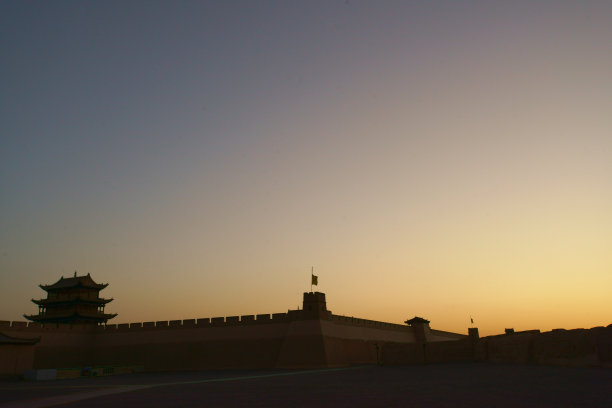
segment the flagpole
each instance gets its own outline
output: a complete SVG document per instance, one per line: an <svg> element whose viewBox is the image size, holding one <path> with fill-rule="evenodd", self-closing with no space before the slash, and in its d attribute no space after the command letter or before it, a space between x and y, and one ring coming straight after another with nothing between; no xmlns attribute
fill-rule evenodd
<svg viewBox="0 0 612 408"><path fill-rule="evenodd" d="M313 269L314 271L314 267L311 267L311 287L310 292L312 292L312 284L313 280L312 277L314 276Z"/></svg>

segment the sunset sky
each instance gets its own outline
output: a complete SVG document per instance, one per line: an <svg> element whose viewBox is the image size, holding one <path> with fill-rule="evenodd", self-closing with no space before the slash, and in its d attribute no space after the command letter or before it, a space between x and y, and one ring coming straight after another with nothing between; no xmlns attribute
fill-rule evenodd
<svg viewBox="0 0 612 408"><path fill-rule="evenodd" d="M0 9L0 320L19 320L38 309L29 299L46 296L38 286L78 272L110 285L101 294L115 299L106 310L120 315L112 323L281 312L301 306L302 293L309 290L312 265L333 313L398 323L417 315L429 319L433 328L465 333L472 317L483 335L515 330L589 327L612 324L612 1L341 1L103 2L55 2L2 1Z"/></svg>

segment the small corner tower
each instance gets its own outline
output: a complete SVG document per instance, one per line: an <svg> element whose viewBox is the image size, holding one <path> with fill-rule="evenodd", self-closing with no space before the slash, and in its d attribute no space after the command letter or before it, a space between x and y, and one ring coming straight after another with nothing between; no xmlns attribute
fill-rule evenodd
<svg viewBox="0 0 612 408"><path fill-rule="evenodd" d="M331 312L327 311L325 293L317 292L304 292L303 297L303 314L304 318L309 319L328 319Z"/></svg>
<svg viewBox="0 0 612 408"><path fill-rule="evenodd" d="M76 271L74 277L68 278L61 277L57 282L51 285L38 285L47 292L47 299L32 299L32 302L38 305L40 312L36 315L24 315L24 317L32 321L44 324L60 324L99 324L104 323L113 318L118 314L108 314L104 312L105 305L114 299L99 298L99 291L106 288L109 284L98 284L89 275L77 276Z"/></svg>
<svg viewBox="0 0 612 408"><path fill-rule="evenodd" d="M416 340L420 343L427 343L427 334L429 334L431 329L429 325L430 321L425 319L421 317L416 316L404 322L409 325L413 328Z"/></svg>

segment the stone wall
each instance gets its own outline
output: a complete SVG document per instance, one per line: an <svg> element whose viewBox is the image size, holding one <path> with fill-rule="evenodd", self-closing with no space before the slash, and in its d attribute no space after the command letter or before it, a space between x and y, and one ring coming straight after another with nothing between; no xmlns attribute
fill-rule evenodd
<svg viewBox="0 0 612 408"><path fill-rule="evenodd" d="M34 358L32 368L79 367L89 365L92 360L92 344L96 330L96 326L82 326L56 325L45 327L35 323L0 321L0 330L8 335L17 338L41 337L41 341L34 346Z"/></svg>
<svg viewBox="0 0 612 408"><path fill-rule="evenodd" d="M0 344L0 378L13 378L21 376L29 369L32 368L34 359L34 345Z"/></svg>
<svg viewBox="0 0 612 408"><path fill-rule="evenodd" d="M612 325L605 327L598 327L590 329L558 330L542 333L537 330L522 332L511 332L507 334L476 339L467 338L453 341L424 342L420 341L410 343L388 342L382 345L382 363L392 365L471 361L487 361L491 362L570 366L589 366L612 367Z"/></svg>
<svg viewBox="0 0 612 408"><path fill-rule="evenodd" d="M45 327L34 323L0 321L0 331L17 338L41 337L41 341L30 349L31 359L20 359L19 368L62 368L96 366L141 366L148 371L185 370L235 368L292 368L344 366L354 364L413 364L470 361L481 361L572 366L597 366L612 367L612 326L588 329L516 332L481 339L433 330L425 330L424 341L418 340L412 327L332 315L325 319L301 318L298 310L285 313L221 317L97 326L83 326L55 325ZM15 350L0 355L5 368L13 364L6 361L17 355ZM24 363L33 367L21 367Z"/></svg>
<svg viewBox="0 0 612 408"><path fill-rule="evenodd" d="M483 338L478 344L477 353L478 358L489 361L570 366L601 366L612 367L612 325L605 327L598 327L590 329L558 330L541 333L537 331L521 332Z"/></svg>
<svg viewBox="0 0 612 408"><path fill-rule="evenodd" d="M41 336L42 340L35 348L33 368L57 368L129 365L142 366L148 371L235 368L292 368L344 366L354 364L375 363L379 361L383 344L390 341L401 342L414 341L413 330L407 326L332 315L328 311L322 319L307 310L283 313L220 317L165 321L116 324L101 326L40 325L36 323L16 322L0 322L0 326L6 332L16 337Z"/></svg>
<svg viewBox="0 0 612 408"><path fill-rule="evenodd" d="M389 365L424 364L427 363L437 363L460 362L474 361L474 348L472 342L468 339L461 340L441 341L429 343L387 343L383 345L382 352L382 364Z"/></svg>

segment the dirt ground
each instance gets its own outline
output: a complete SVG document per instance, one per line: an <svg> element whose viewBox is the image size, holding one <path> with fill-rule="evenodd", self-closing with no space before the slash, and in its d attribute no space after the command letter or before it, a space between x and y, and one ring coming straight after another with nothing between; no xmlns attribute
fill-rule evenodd
<svg viewBox="0 0 612 408"><path fill-rule="evenodd" d="M138 374L121 376L39 382L0 382L0 407L24 407L32 408L54 406L66 408L129 407L254 407L420 407L526 407L612 407L612 370L599 368L575 368L479 363L468 363L391 367L366 366L335 369L292 371L210 371L179 373Z"/></svg>

